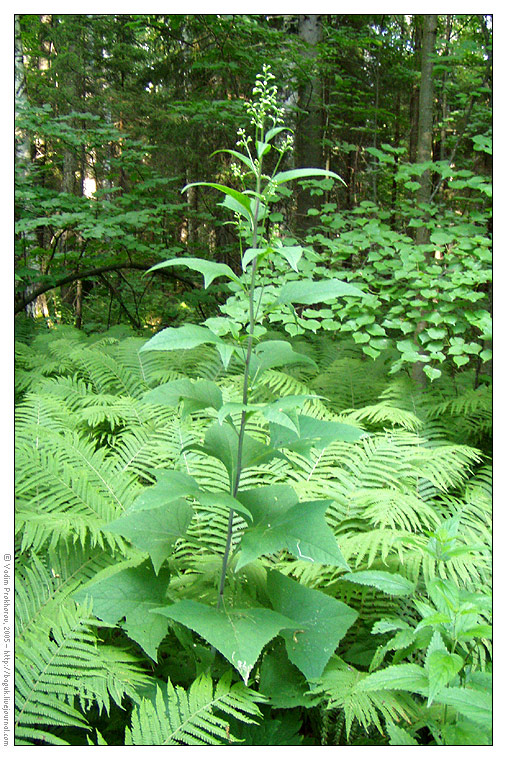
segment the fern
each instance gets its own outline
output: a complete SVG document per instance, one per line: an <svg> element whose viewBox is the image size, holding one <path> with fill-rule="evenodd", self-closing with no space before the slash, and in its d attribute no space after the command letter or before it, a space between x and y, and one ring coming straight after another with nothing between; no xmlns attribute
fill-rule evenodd
<svg viewBox="0 0 507 760"><path fill-rule="evenodd" d="M32 546L39 549L49 537L53 546L62 539L84 542L89 536L92 542L104 546L106 542L111 548L124 548L124 542L103 529L105 525L127 509L140 490L132 476L118 471L106 456L104 450L95 450L95 446L75 433L59 434L49 428L40 428L40 434L31 446L25 442L19 449L19 462L18 479L16 487L18 499L17 516L17 530L23 533L22 549Z"/></svg>
<svg viewBox="0 0 507 760"><path fill-rule="evenodd" d="M79 702L85 710L92 700L102 707L109 708L109 694L120 700L133 683L145 683L147 679L142 676L135 660L129 657L122 662L130 686L120 689L120 679L117 672L112 682L111 659L108 650L102 657L93 628L95 621L90 615L89 609L69 602L55 610L51 622L45 618L31 624L16 641L15 718L15 730L18 743L41 739L46 743L62 743L56 735L37 726L70 726L86 728L87 722L82 710L76 709ZM114 659L121 661L121 654L117 652Z"/></svg>
<svg viewBox="0 0 507 760"><path fill-rule="evenodd" d="M126 741L136 744L230 743L239 718L220 706L232 692L245 708L243 716L260 717L245 707L259 701L240 684L214 687L207 675L187 689L170 684L148 697L141 687L150 681L131 652L98 640L97 621L86 608L76 606L70 597L80 586L119 561L139 563L144 556L119 535L108 532L107 524L126 512L145 487L155 482L158 470L176 470L190 475L207 491L229 491L229 477L221 461L191 448L202 439L215 411L181 416L181 407L161 406L144 400L145 392L162 382L183 377L214 379L226 402L237 398L242 386L241 362L234 359L225 371L215 349L140 353L141 339L110 334L87 337L73 330L41 332L29 345L19 344L22 398L17 408L17 528L22 554L18 560L17 597L20 681L18 741L60 743L71 729L85 734L88 709L106 710L128 697L135 705ZM487 588L490 581L490 471L457 423L447 424L448 408L400 380L393 383L379 363L372 378L361 375L364 365L350 348L320 338L311 346L301 340L298 350L320 361L320 371L264 371L251 397L254 403L269 402L281 395L321 393L325 398L307 399L302 411L319 419L363 424L370 434L355 444L338 441L304 455L286 449L286 456L241 472L243 490L276 483L291 484L301 500L331 499L326 517L352 570L372 568L399 572L420 587L434 577L448 577L465 586ZM276 556L255 562L235 574L233 557L227 576L226 604L248 607L266 604L266 567L272 567L353 606L361 616L340 645L347 651L381 618L399 618L414 624L406 601L342 580L342 569L300 561L283 551ZM171 575L167 596L174 601L182 597L215 605L229 509L192 502L193 516L186 534L177 540L168 562ZM329 742L358 741L360 733L369 730L368 743L384 743L385 726L412 712L405 697L377 705L377 695L356 693L349 673L361 681L362 672L335 665L332 678L315 686L325 706ZM477 549L440 564L426 552L428 535L453 515L459 515L461 542ZM248 436L267 444L270 428L259 413L247 422ZM474 668L491 658L487 642L470 648L469 663ZM247 524L239 514L234 515L232 549L236 547ZM75 678L64 680L64 674L79 651L83 656ZM192 640L185 644L186 657L196 658ZM452 413L471 411L457 402ZM41 354L47 366L40 372Z"/></svg>
<svg viewBox="0 0 507 760"><path fill-rule="evenodd" d="M112 562L111 557L103 552L88 548L67 553L62 549L52 556L47 566L36 554L18 562L16 577L16 632L15 727L17 743L30 743L37 740L52 744L67 743L49 729L40 726L54 727L71 726L81 728L87 728L85 713L92 703L109 712L111 698L120 706L126 695L137 700L137 688L149 684L151 680L142 670L138 659L128 652L101 645L95 631L96 621L86 606L77 605L69 597L78 586Z"/></svg>
<svg viewBox="0 0 507 760"><path fill-rule="evenodd" d="M232 743L236 739L230 732L228 722L217 713L221 713L246 723L250 723L261 716L257 703L264 701L259 694L246 687L240 682L231 685L230 673L223 676L215 687L209 676L203 674L186 690L179 686L173 686L169 680L163 690L157 686L156 695L151 699L143 698L140 704L133 712L131 728L126 730L125 745L156 745L160 746L177 745L211 745Z"/></svg>
<svg viewBox="0 0 507 760"><path fill-rule="evenodd" d="M383 734L383 721L388 723L399 722L400 718L408 722L415 713L414 707L410 699L385 690L380 696L372 692L362 692L356 688L366 675L338 658L334 658L321 678L316 680L310 692L321 695L325 698L326 710L342 710L344 715L346 736L349 740L355 721L367 734L372 728Z"/></svg>

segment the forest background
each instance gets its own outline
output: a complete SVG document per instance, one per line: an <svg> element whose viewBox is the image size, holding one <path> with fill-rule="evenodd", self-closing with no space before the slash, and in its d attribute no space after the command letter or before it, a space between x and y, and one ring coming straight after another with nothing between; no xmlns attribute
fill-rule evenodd
<svg viewBox="0 0 507 760"><path fill-rule="evenodd" d="M19 510L16 547L22 582L21 657L36 640L42 658L76 624L95 651L62 712L48 684L61 683L59 668L35 699L24 680L20 689L19 738L27 741L84 743L84 725L93 727L92 743L156 743L170 725L177 744L230 737L263 744L284 731L292 743L356 744L369 729L371 743L490 743L486 705L491 659L489 638L491 402L492 19L486 15L24 15L19 16L16 79L16 378ZM286 577L350 610L350 630L335 631L336 649L323 661L316 642L311 666L304 665L285 635L261 637L257 670L215 641L204 622L205 610L177 603L210 604L219 587L219 615L227 569L226 602L277 615ZM247 488L268 484L316 505L330 498L320 536L331 529L341 549L321 554L321 564L309 570L304 542L256 544L263 519ZM278 86L274 99L290 131L256 143L257 154L274 178L275 193L263 197L262 246L255 248L244 224L250 165L237 154L248 148L246 104L262 72ZM182 462L198 485L183 496L195 503L201 549L195 556L196 525L185 520L162 553L121 520L145 510L143 493L156 494L165 472L182 472ZM166 638L137 630L125 609L104 610L107 578L144 580L150 589L177 568L166 592ZM190 693L212 687L227 691L212 729L198 722L180 735L170 706L184 694L168 690L171 682ZM220 430L248 423L252 439L284 450L280 460L216 456L209 425L218 415ZM111 493L75 493L76 452L103 481L116 481L127 516L121 517ZM252 335L260 385L250 384L256 408L240 402L242 335ZM257 258L263 289L256 295L259 321L253 329L241 283ZM277 154L284 155L283 171L308 170L297 184L277 179ZM225 494L230 477L229 501L197 496L210 480ZM225 685L228 664L248 683L248 693ZM49 623L55 595L64 600L67 619ZM81 552L93 553L93 572L71 569ZM113 685L101 683L96 665L107 653ZM154 726L151 712L164 699L169 723ZM233 688L236 705L227 724L220 724ZM154 597L149 613L158 631L162 612ZM272 340L286 363L266 360ZM195 324L215 337L195 343ZM253 715L264 717L260 734L247 723ZM276 696L287 678L296 696ZM105 725L104 710L114 710L114 728ZM311 417L335 427L309 427ZM247 577L228 573L247 564ZM185 672L175 669L175 646ZM156 498L150 508L167 510Z"/></svg>

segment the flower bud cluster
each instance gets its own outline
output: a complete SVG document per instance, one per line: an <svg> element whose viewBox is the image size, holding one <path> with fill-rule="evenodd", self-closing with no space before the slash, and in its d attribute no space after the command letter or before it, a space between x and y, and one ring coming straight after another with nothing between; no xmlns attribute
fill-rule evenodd
<svg viewBox="0 0 507 760"><path fill-rule="evenodd" d="M260 129L275 126L283 122L284 109L277 104L277 94L278 90L275 84L271 84L275 78L270 69L269 64L264 64L261 73L256 76L256 83L252 91L254 98L252 102L247 103L247 110L249 114L251 123L253 126Z"/></svg>

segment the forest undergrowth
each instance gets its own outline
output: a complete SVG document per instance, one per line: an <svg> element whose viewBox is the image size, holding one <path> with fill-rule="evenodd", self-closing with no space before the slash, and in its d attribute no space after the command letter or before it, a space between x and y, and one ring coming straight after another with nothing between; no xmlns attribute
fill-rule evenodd
<svg viewBox="0 0 507 760"><path fill-rule="evenodd" d="M327 505L293 547L274 531L267 555L259 556L255 532L269 533L269 524L259 517L242 552L247 554L239 570L228 568L225 605L258 614L267 607L300 621L288 630L256 617L254 630L240 629L241 617L230 624L242 632L245 658L257 650L259 630L264 631L263 651L244 680L236 655L209 644L216 622L198 631L162 614L163 606L182 599L213 609L219 583L229 505L204 493L227 493L228 474L225 462L193 446L205 440L208 417L202 410L211 397L166 405L153 392L163 384L186 384L210 394L211 383L225 403L236 396L242 382L241 368L233 361L225 370L216 348L140 353L145 341L126 326L87 336L69 325L29 332L21 327L17 351L16 469L17 473L17 730L20 743L171 744L205 743L290 744L342 744L489 743L491 675L490 606L490 397L481 386L473 391L473 372L449 378L439 392L417 390L410 380L393 379L382 360L365 359L351 342L319 338L297 341L296 349L313 363L266 370L254 401L307 394L303 409L316 420L357 426L362 436L354 441L331 441L285 451L284 458L249 464L242 474L242 490L261 489L271 497L287 488L305 503ZM337 540L344 563L308 562L309 549L325 552L328 533ZM268 423L254 418L248 425L248 437L259 446L268 440ZM235 513L234 549L250 527L248 515ZM179 500L170 525L167 521L169 494ZM137 508L147 521L128 523ZM147 512L159 488L166 494ZM305 613L319 614L309 628ZM232 631L219 631L226 642Z"/></svg>

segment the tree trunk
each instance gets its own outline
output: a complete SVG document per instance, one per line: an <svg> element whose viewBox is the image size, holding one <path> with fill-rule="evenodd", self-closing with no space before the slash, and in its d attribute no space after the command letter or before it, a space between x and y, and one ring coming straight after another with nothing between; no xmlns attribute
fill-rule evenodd
<svg viewBox="0 0 507 760"><path fill-rule="evenodd" d="M433 62L432 58L435 48L437 21L437 15L433 14L424 15L424 21L421 58L421 78L419 98L419 113L417 155L417 162L421 163L432 160L433 124L433 114L434 110L433 101ZM417 200L419 204L429 203L431 196L431 172L427 169L422 175L420 179L421 186L417 195ZM429 232L426 226L417 228L416 242L420 244L427 243L429 239Z"/></svg>
<svg viewBox="0 0 507 760"><path fill-rule="evenodd" d="M412 87L409 104L410 120L409 151L409 163L415 163L417 159L418 125L419 123L419 99L420 87L418 82L415 82ZM413 38L414 62L414 68L419 72L421 67L420 61L421 55L421 39L420 18L415 15L413 21L414 25Z"/></svg>
<svg viewBox="0 0 507 760"><path fill-rule="evenodd" d="M417 153L417 162L421 163L432 160L433 125L433 63L432 58L435 49L437 22L437 15L428 13L424 18L421 58L421 78L419 98L419 119ZM431 197L431 172L427 169L420 178L420 188L417 195L418 204L429 204ZM420 386L424 387L426 383L426 376L423 370L423 362L414 362L412 372L412 378ZM417 228L416 237L416 244L425 245L429 242L429 230L426 224ZM414 337L417 344L419 334L425 329L426 323L422 312L421 319L416 328ZM428 263L431 259L429 254L425 253Z"/></svg>
<svg viewBox="0 0 507 760"><path fill-rule="evenodd" d="M322 91L321 82L311 69L311 65L317 54L316 47L321 38L321 16L316 14L299 15L299 35L305 44L305 54L309 63L310 73L306 83L301 86L299 92L299 104L300 114L296 134L295 146L297 159L296 164L300 167L315 167L322 168ZM302 235L306 232L311 223L311 219L308 215L308 210L318 204L317 197L311 195L309 190L299 188L297 192L296 231Z"/></svg>
<svg viewBox="0 0 507 760"><path fill-rule="evenodd" d="M24 106L28 104L26 77L23 57L23 53L19 15L15 15L14 65L15 71L15 118L17 123L19 113ZM28 135L23 131L16 124L15 129L16 142L15 143L15 160L18 165L26 170L30 162L30 146Z"/></svg>

